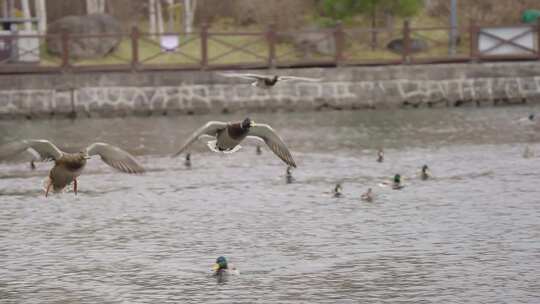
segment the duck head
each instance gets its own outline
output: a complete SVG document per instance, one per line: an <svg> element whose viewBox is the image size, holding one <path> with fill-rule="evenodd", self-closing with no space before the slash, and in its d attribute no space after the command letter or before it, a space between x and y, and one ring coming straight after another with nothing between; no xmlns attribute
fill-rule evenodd
<svg viewBox="0 0 540 304"><path fill-rule="evenodd" d="M428 167L427 165L423 165L422 168L422 173L427 173Z"/></svg>
<svg viewBox="0 0 540 304"><path fill-rule="evenodd" d="M187 153L185 157L186 162L187 161L190 161L190 153Z"/></svg>
<svg viewBox="0 0 540 304"><path fill-rule="evenodd" d="M395 184L399 184L401 182L401 178L400 174L397 174L395 175L393 180Z"/></svg>
<svg viewBox="0 0 540 304"><path fill-rule="evenodd" d="M529 120L532 121L535 119L535 115L531 113L528 117Z"/></svg>
<svg viewBox="0 0 540 304"><path fill-rule="evenodd" d="M251 127L254 126L254 121L252 120L249 117L245 119L241 122L241 128L245 130L247 130Z"/></svg>
<svg viewBox="0 0 540 304"><path fill-rule="evenodd" d="M221 270L228 269L228 266L226 258L222 256L221 256L217 258L215 263L212 268L213 268L214 271L217 272Z"/></svg>

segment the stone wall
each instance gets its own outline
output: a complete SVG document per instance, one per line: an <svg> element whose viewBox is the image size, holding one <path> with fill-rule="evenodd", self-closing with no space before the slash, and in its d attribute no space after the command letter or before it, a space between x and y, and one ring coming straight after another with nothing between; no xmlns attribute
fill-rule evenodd
<svg viewBox="0 0 540 304"><path fill-rule="evenodd" d="M450 106L535 102L540 102L540 64L535 62L519 63L460 64L382 67L361 67L279 70L278 74L287 74L324 78L320 83L306 82L285 82L269 90L252 87L247 81L220 76L218 72L179 71L175 72L103 73L27 75L0 75L0 117L39 117L62 116L74 117L146 115L194 114L232 112L281 111L308 111L328 109L359 109Z"/></svg>

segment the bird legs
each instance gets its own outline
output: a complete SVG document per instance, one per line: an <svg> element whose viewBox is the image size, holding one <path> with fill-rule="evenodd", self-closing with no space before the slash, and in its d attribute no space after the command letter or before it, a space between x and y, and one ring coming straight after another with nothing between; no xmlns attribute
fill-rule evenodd
<svg viewBox="0 0 540 304"><path fill-rule="evenodd" d="M47 197L50 189L52 185L52 181L49 177L46 188L45 197Z"/></svg>
<svg viewBox="0 0 540 304"><path fill-rule="evenodd" d="M52 181L49 177L46 187L45 192L45 197L47 197L51 187L53 186ZM73 181L73 188L75 195L77 195L78 183L76 178L74 178Z"/></svg>

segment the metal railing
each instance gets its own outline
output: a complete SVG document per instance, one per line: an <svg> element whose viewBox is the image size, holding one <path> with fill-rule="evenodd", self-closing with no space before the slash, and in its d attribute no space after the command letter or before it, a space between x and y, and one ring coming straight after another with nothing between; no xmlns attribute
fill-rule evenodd
<svg viewBox="0 0 540 304"><path fill-rule="evenodd" d="M334 66L448 63L506 60L540 60L540 22L533 25L519 25L528 29L510 37L499 37L472 22L467 28L457 28L459 43L451 52L450 27L412 27L406 20L401 28L346 28L340 24L333 28L309 31L277 31L274 26L269 26L265 32L211 32L207 25L202 25L198 31L190 33L178 32L158 34L142 32L135 26L130 32L111 34L71 35L66 33L41 35L16 34L0 35L0 47L8 45L17 46L18 58L32 52L38 60L26 62L9 58L0 58L0 73L25 73L99 71L190 70L309 67ZM74 56L74 48L85 41L98 46L103 39L116 39L120 42L116 48L101 58L89 59ZM494 50L508 46L521 50L523 54L511 55L493 55ZM534 35L534 45L523 46L517 41L528 35ZM494 41L489 48L479 49L479 36ZM55 56L48 51L47 45L54 42L61 47ZM20 45L29 45L34 47L21 50ZM394 45L393 50L389 49L389 45ZM34 43L17 43L30 41Z"/></svg>

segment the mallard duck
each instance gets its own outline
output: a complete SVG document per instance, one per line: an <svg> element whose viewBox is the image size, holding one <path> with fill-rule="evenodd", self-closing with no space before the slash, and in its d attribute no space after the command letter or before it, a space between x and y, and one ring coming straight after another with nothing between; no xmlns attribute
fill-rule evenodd
<svg viewBox="0 0 540 304"><path fill-rule="evenodd" d="M428 170L428 166L427 165L423 165L421 169L421 178L422 180L426 180L430 178L431 175L430 174Z"/></svg>
<svg viewBox="0 0 540 304"><path fill-rule="evenodd" d="M333 192L334 197L341 197L342 195L342 187L340 183L339 183L335 185Z"/></svg>
<svg viewBox="0 0 540 304"><path fill-rule="evenodd" d="M364 201L368 202L372 202L373 201L373 197L372 188L368 188L367 192L366 192L361 195L361 199Z"/></svg>
<svg viewBox="0 0 540 304"><path fill-rule="evenodd" d="M227 280L230 275L238 275L239 271L230 263L228 263L227 259L223 256L221 256L217 258L215 263L212 268L213 272L213 276L215 276L218 281L219 282L223 282Z"/></svg>
<svg viewBox="0 0 540 304"><path fill-rule="evenodd" d="M277 156L289 166L297 167L286 145L270 126L265 124L257 124L249 118L247 118L240 122L230 122L210 121L196 131L188 138L180 149L172 156L174 157L180 154L197 139L204 135L215 137L216 140L208 142L208 147L215 152L232 153L238 151L241 147L239 144L247 137L254 137L264 141Z"/></svg>
<svg viewBox="0 0 540 304"><path fill-rule="evenodd" d="M404 187L401 183L401 176L400 174L396 174L393 179L392 189L397 190L402 189Z"/></svg>
<svg viewBox="0 0 540 304"><path fill-rule="evenodd" d="M286 81L299 81L318 82L322 80L320 79L303 77L287 76L281 76L275 75L271 76L256 74L231 73L220 73L220 75L227 77L234 77L246 79L253 80L252 85L256 87L263 88L267 89L272 87L279 82Z"/></svg>
<svg viewBox="0 0 540 304"><path fill-rule="evenodd" d="M384 160L384 153L382 148L378 150L377 153L377 162L383 162Z"/></svg>
<svg viewBox="0 0 540 304"><path fill-rule="evenodd" d="M191 154L189 153L188 152L185 156L185 160L184 164L187 168L191 168Z"/></svg>
<svg viewBox="0 0 540 304"><path fill-rule="evenodd" d="M537 122L536 117L534 113L530 113L527 117L522 117L517 120L518 123L524 125L532 125L534 126Z"/></svg>
<svg viewBox="0 0 540 304"><path fill-rule="evenodd" d="M528 145L527 145L524 150L523 155L524 158L531 158L535 156L535 152L534 149L533 149Z"/></svg>
<svg viewBox="0 0 540 304"><path fill-rule="evenodd" d="M82 172L88 159L94 155L99 155L104 162L115 169L128 173L143 173L145 170L139 165L131 154L115 146L104 143L94 143L88 146L84 151L76 153L67 153L62 151L48 140L41 140L29 139L7 144L0 147L0 159L16 154L20 153L28 149L32 149L39 154L42 160L54 160L55 164L49 173L45 194L46 198L52 186L54 192L61 192L65 187L73 182L73 188L76 195L77 193L77 178Z"/></svg>

